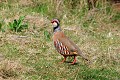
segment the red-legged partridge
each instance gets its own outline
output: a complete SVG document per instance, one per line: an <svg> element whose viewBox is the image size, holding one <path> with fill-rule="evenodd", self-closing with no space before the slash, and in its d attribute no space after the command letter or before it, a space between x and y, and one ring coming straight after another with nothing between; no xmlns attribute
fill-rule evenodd
<svg viewBox="0 0 120 80"><path fill-rule="evenodd" d="M53 19L51 22L53 26L53 33L54 31L53 36L54 45L58 52L62 55L63 55L64 59L62 62L66 61L66 58L69 56L73 56L74 58L73 62L71 64L77 63L76 62L76 56L80 56L86 60L89 60L84 56L86 55L83 55L81 51L77 45L75 44L66 36L65 35L61 30L60 27L60 23L58 19Z"/></svg>

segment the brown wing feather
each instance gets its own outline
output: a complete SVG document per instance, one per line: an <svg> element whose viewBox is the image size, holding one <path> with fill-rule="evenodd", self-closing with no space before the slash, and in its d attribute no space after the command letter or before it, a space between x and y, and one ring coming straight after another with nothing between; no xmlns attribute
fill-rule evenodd
<svg viewBox="0 0 120 80"><path fill-rule="evenodd" d="M66 46L67 46L70 51L74 53L73 54L79 55L80 56L87 60L87 57L86 59L85 54L84 56L78 46L74 43L66 36L65 36L63 32L57 32L56 34L55 32L53 39L56 40L57 39Z"/></svg>

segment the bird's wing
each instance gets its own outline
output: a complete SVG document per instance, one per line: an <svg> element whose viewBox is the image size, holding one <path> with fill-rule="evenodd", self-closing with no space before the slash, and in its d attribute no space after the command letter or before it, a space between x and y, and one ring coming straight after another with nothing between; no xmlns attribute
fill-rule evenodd
<svg viewBox="0 0 120 80"><path fill-rule="evenodd" d="M80 56L86 60L88 60L85 55L83 55L81 51L77 45L71 41L68 37L64 36L65 37L60 37L59 39L61 43L63 43L67 48L68 46L68 49L72 52L74 52L72 53Z"/></svg>

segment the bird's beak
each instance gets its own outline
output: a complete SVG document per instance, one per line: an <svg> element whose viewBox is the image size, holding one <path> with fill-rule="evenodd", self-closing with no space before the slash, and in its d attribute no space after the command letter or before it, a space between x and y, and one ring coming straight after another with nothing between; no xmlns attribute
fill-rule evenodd
<svg viewBox="0 0 120 80"><path fill-rule="evenodd" d="M54 21L51 21L51 23L54 23Z"/></svg>

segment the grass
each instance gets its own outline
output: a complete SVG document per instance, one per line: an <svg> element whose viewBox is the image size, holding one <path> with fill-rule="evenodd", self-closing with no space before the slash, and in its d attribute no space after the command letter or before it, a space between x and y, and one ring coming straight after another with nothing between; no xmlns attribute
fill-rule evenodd
<svg viewBox="0 0 120 80"><path fill-rule="evenodd" d="M120 52L119 48L120 44L120 26L119 28L120 17L119 19L120 13L115 11L110 6L107 2L106 5L101 5L101 2L97 2L97 9L95 9L88 11L87 7L87 3L83 0L79 1L76 4L74 1L70 0L71 1L65 0L66 1L61 0L57 2L57 1L52 2L54 1L45 0L47 1L39 0L25 0L29 2L23 3L21 3L21 1L14 0L10 0L7 2L1 2L0 5L0 19L1 17L0 24L0 79L17 80L15 79L22 80L77 80L119 80L120 78ZM53 18L60 18L61 22L61 27L65 34L71 38L80 48L82 51L91 61L90 63L85 61L80 57L77 57L77 64L73 65L68 64L74 59L72 57L68 58L66 63L60 64L58 63L64 58L59 54L58 54L53 45L52 36L53 35L52 30L52 26L49 21ZM25 16L23 23L27 23L28 25L28 29L22 30L21 32L17 32L11 31L7 25L15 19L18 20L20 16ZM58 3L61 5L56 5Z"/></svg>

